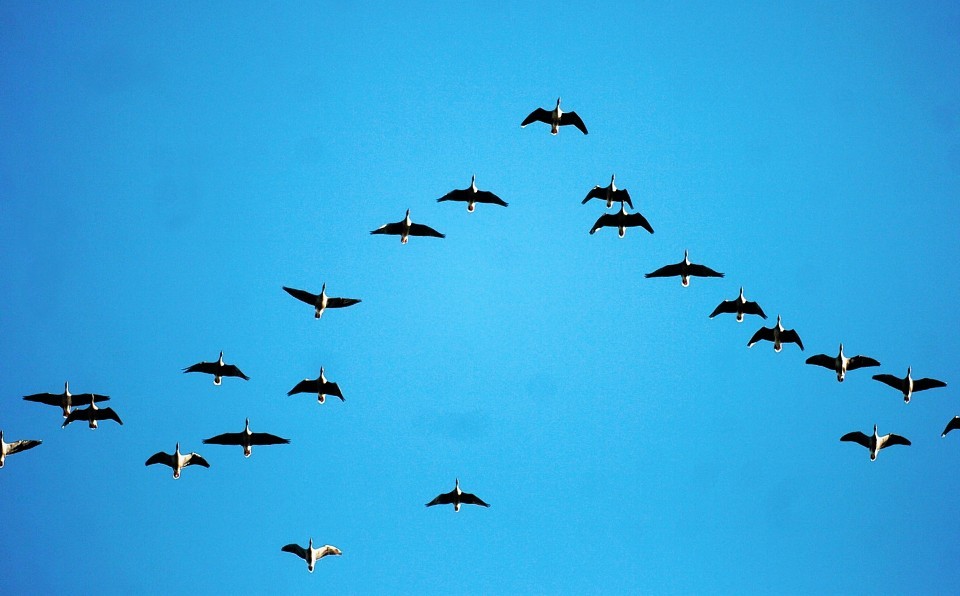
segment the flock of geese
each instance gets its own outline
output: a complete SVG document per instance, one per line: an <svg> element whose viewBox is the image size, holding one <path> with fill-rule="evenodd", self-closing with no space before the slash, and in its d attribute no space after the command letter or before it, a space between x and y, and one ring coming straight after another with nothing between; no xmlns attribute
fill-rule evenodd
<svg viewBox="0 0 960 596"><path fill-rule="evenodd" d="M41 393L24 396L23 400L61 408L64 420L62 428L76 421L86 421L90 429L96 429L101 421L123 422L113 408L97 406L111 398L106 395L91 393L72 394L68 381L62 393ZM653 235L654 229L640 212L627 213L627 206L634 209L628 190L616 186L614 174L607 186L596 186L588 192L581 204L597 199L605 202L608 209L619 201L620 211L601 215L589 231L591 235L605 227L617 228L619 236L623 238L628 227L640 227ZM203 440L204 444L241 446L245 457L250 457L254 446L289 444L291 440L272 434L252 431L248 418L241 432L224 433ZM807 359L807 364L823 367L835 372L838 382L843 382L847 373L860 368L881 366L878 360L865 356L845 356L842 342L837 355L818 354ZM683 287L689 286L691 277L721 278L725 275L704 265L691 262L685 250L683 259L646 274L646 278L679 277ZM360 299L328 296L325 282L319 294L286 286L281 288L294 298L313 307L315 319L320 319L326 310L344 308L360 303ZM582 119L574 112L562 112L559 97L553 110L537 108L522 121L521 128L535 122L548 123L551 134L556 135L562 126L573 126L586 135L588 131ZM146 459L145 466L160 464L172 468L174 480L179 478L184 468L194 465L209 468L211 464L197 452L182 453L178 442L173 453L157 452ZM400 236L400 242L405 245L411 236L445 238L444 234L427 225L412 222L408 208L403 219L372 230L370 234ZM874 379L901 392L905 403L909 403L914 392L947 386L943 381L927 378L914 379L909 366L904 379L888 374L873 375ZM897 434L880 435L875 424L871 436L857 430L843 435L840 441L857 443L869 449L871 461L876 459L879 451L892 445L911 445L909 440ZM758 329L747 343L748 348L761 341L771 342L775 351L780 353L783 344L792 343L805 350L801 339L796 330L784 328L779 314L775 325ZM477 189L475 175L468 188L452 190L436 202L466 202L468 212L473 212L477 204L509 205L492 192ZM315 394L321 405L329 395L346 401L339 385L327 379L322 366L318 378L301 380L287 394ZM217 360L199 362L183 369L183 373L201 373L213 376L214 385L220 385L224 376L250 380L236 365L225 363L222 350ZM738 298L722 301L708 317L713 318L720 314L735 314L737 322L743 322L745 314L768 318L757 302L746 300L742 286ZM320 558L342 555L342 550L329 544L315 548L312 537L305 548L292 543L282 546L281 551L294 554L305 561L311 573ZM453 505L454 511L459 511L462 505L491 506L475 495L462 491L457 477L453 490L434 497L426 506ZM0 429L0 468L4 467L5 457L40 446L41 440L22 440L6 443ZM941 437L960 427L960 416L955 416L946 426Z"/></svg>

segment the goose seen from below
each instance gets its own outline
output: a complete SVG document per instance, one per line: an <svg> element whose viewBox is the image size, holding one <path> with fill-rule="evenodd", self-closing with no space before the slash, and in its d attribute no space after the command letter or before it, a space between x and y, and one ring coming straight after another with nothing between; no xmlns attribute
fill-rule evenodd
<svg viewBox="0 0 960 596"><path fill-rule="evenodd" d="M877 425L874 425L873 435L869 436L859 431L851 432L844 435L840 438L840 441L855 442L869 449L870 451L870 460L875 461L880 450L893 445L912 445L909 440L899 435L893 434L889 434L881 436L878 435Z"/></svg>
<svg viewBox="0 0 960 596"><path fill-rule="evenodd" d="M474 182L476 177L474 174L471 179L471 183L469 187L465 189L455 189L437 200L437 202L455 201L467 203L467 212L474 212L476 203L482 203L499 205L507 208L508 204L492 192L479 190Z"/></svg>
<svg viewBox="0 0 960 596"><path fill-rule="evenodd" d="M413 223L410 217L410 211L408 208L404 219L398 222L385 224L379 228L370 232L372 234L399 235L401 244L407 244L409 236L421 236L441 238L445 238L445 235L430 227L422 224Z"/></svg>
<svg viewBox="0 0 960 596"><path fill-rule="evenodd" d="M736 299L722 301L708 317L713 318L719 314L726 314L724 313L736 314L736 320L739 324L743 322L745 314L756 315L766 319L767 317L757 302L747 301L744 297L743 289L741 286L739 295Z"/></svg>
<svg viewBox="0 0 960 596"><path fill-rule="evenodd" d="M343 308L351 306L361 302L361 300L353 298L330 297L325 292L325 283L323 283L320 294L314 294L307 291L283 286L282 287L285 291L293 297L315 308L315 318L320 319L327 308Z"/></svg>
<svg viewBox="0 0 960 596"><path fill-rule="evenodd" d="M618 189L615 184L615 173L611 178L610 185L603 187L596 185L587 193L586 197L581 201L584 205L592 199L598 199L605 200L607 209L612 207L615 201L625 202L632 210L634 207L627 189Z"/></svg>
<svg viewBox="0 0 960 596"><path fill-rule="evenodd" d="M346 401L337 383L328 381L325 376L323 367L321 367L319 377L315 379L304 379L287 393L288 397L299 393L309 393L318 395L318 402L322 405L325 401L325 396L329 395L338 397L342 401Z"/></svg>
<svg viewBox="0 0 960 596"><path fill-rule="evenodd" d="M874 379L898 390L903 393L904 403L909 403L914 392L936 388L945 387L946 383L942 381L930 378L913 379L911 375L911 367L908 367L906 377L902 379L889 374L879 374L872 377Z"/></svg>
<svg viewBox="0 0 960 596"><path fill-rule="evenodd" d="M687 249L684 252L684 259L678 263L665 266L645 275L646 278L669 277L679 276L683 287L689 286L689 278L694 276L699 277L712 277L721 278L725 275L703 265L697 264L690 262Z"/></svg>
<svg viewBox="0 0 960 596"><path fill-rule="evenodd" d="M104 420L112 420L123 426L123 424L120 418L113 409L109 407L103 408L98 408L94 397L91 397L89 407L81 409L74 409L66 418L63 423L61 428L65 428L69 424L75 421L84 421L88 422L89 427L92 431L98 427L98 422Z"/></svg>
<svg viewBox="0 0 960 596"><path fill-rule="evenodd" d="M847 358L843 352L843 344L841 343L839 348L839 352L837 356L831 356L824 354L819 354L811 357L806 360L807 364L815 365L830 369L836 372L838 381L843 383L846 372L865 367L873 367L880 366L879 362L872 358L859 355Z"/></svg>
<svg viewBox="0 0 960 596"><path fill-rule="evenodd" d="M471 504L486 507L491 506L473 494L464 492L460 489L458 478L455 481L455 487L451 492L441 494L425 505L428 507L439 505L452 504L455 511L459 511L461 504Z"/></svg>
<svg viewBox="0 0 960 596"><path fill-rule="evenodd" d="M946 437L947 434L953 430L960 429L960 416L954 416L947 424L944 430L941 435L941 437ZM0 438L2 438L2 433L0 433Z"/></svg>
<svg viewBox="0 0 960 596"><path fill-rule="evenodd" d="M313 572L317 561L327 556L338 556L342 555L342 551L337 547L330 545L326 545L316 548L313 545L312 536L305 548L293 543L282 547L280 551L292 553L306 561L309 573Z"/></svg>
<svg viewBox="0 0 960 596"><path fill-rule="evenodd" d="M616 214L603 214L595 223L589 232L591 235L603 227L616 227L620 238L624 238L627 227L641 227L653 235L654 231L653 228L644 216L638 212L632 213L627 213L624 202L621 202L621 209Z"/></svg>
<svg viewBox="0 0 960 596"><path fill-rule="evenodd" d="M248 417L245 421L245 428L242 432L232 433L225 433L203 440L203 444L234 445L238 445L243 447L244 457L250 457L252 454L252 446L257 445L266 445L289 444L291 441L269 433L255 433L250 430Z"/></svg>
<svg viewBox="0 0 960 596"><path fill-rule="evenodd" d="M246 380L250 380L238 367L232 364L225 364L223 358L223 351L221 351L217 361L209 362L200 362L183 369L183 373L189 373L196 372L214 375L214 385L220 386L223 377L237 377Z"/></svg>
<svg viewBox="0 0 960 596"><path fill-rule="evenodd" d="M778 315L776 325L770 328L762 327L754 334L748 342L747 346L751 347L756 343L761 340L773 342L775 351L780 352L784 343L794 343L798 345L803 352L804 348L801 339L794 329L785 329L782 325L780 314Z"/></svg>
<svg viewBox="0 0 960 596"><path fill-rule="evenodd" d="M77 394L71 394L69 387L69 382L67 381L64 386L64 392L60 394L44 393L23 396L24 400L63 408L62 409L64 418L69 416L72 407L77 407L87 404L92 399L96 402L101 402L109 400L109 396L91 393Z"/></svg>
<svg viewBox="0 0 960 596"><path fill-rule="evenodd" d="M0 430L0 468L4 468L5 459L7 456L27 450L39 445L43 442L39 440L20 440L9 443L4 442L3 430Z"/></svg>
<svg viewBox="0 0 960 596"><path fill-rule="evenodd" d="M584 135L588 134L587 128L580 117L574 112L563 112L560 106L562 99L558 97L554 110L547 110L542 108L538 108L529 114L521 124L522 128L533 122L542 122L551 125L551 134L556 135L560 126L572 125L579 129Z"/></svg>
<svg viewBox="0 0 960 596"><path fill-rule="evenodd" d="M179 479L183 468L194 465L198 465L207 468L211 465L201 456L194 452L183 454L180 452L179 443L176 443L175 452L171 454L163 452L157 452L145 461L145 466L160 464L170 467L173 471L173 479Z"/></svg>

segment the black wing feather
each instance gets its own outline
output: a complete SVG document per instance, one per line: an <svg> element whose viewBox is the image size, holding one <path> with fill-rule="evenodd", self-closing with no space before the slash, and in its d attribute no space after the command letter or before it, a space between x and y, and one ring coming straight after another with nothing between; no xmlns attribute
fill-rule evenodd
<svg viewBox="0 0 960 596"><path fill-rule="evenodd" d="M411 223L410 228L409 235L416 236L424 236L441 238L445 238L445 235L424 224Z"/></svg>
<svg viewBox="0 0 960 596"><path fill-rule="evenodd" d="M584 135L588 134L587 128L582 120L576 112L563 112L560 116L560 125L572 125L579 129Z"/></svg>
<svg viewBox="0 0 960 596"><path fill-rule="evenodd" d="M316 304L318 296L307 291L288 287L282 286L283 290L295 298L312 306Z"/></svg>
<svg viewBox="0 0 960 596"><path fill-rule="evenodd" d="M552 120L552 116L551 112L542 108L537 108L526 117L521 124L522 128L533 122L537 121L551 124Z"/></svg>

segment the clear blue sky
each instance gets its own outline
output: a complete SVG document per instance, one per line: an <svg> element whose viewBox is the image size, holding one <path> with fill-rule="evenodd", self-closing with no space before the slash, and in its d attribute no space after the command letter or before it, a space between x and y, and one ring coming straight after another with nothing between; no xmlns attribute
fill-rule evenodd
<svg viewBox="0 0 960 596"><path fill-rule="evenodd" d="M960 6L955 2L824 2L532 4L502 9L456 3L293 7L285 3L4 2L0 4L0 424L9 439L42 438L39 448L12 456L0 473L3 593L219 593L323 590L329 593L853 592L918 593L950 590L960 569L959 436L938 437L948 419L960 413L957 310L960 286ZM126 424L61 428L58 410L20 400L24 394L60 390L67 379L74 391L107 393ZM745 345L761 321L706 316L740 288L799 332L808 351ZM579 201L613 173L657 231L586 233L605 207ZM842 340L848 351L879 358L882 369L851 372L844 384L803 358L835 351ZM200 444L207 436L240 430L247 416L255 429L288 437L293 444L253 450ZM904 375L907 367L950 384L904 403L895 391L869 379L875 371ZM534 107L551 107L558 96L584 119L591 133L518 125ZM311 309L282 292L282 284L317 291L324 281L332 295L362 298L362 304L313 319ZM727 273L723 280L646 280L642 274L681 259L685 247L693 260ZM173 481L169 469L143 466L148 456L177 442L211 461ZM914 441L869 461L867 451L838 437L877 425ZM323 365L347 396L346 403L284 394ZM369 230L401 218L408 207L414 219L448 234L445 240L369 236ZM478 185L509 201L509 208L434 202L476 174ZM180 369L223 352L252 378L249 382L181 374ZM344 550L308 575L305 564L279 547L311 538ZM423 508L457 478L492 508Z"/></svg>

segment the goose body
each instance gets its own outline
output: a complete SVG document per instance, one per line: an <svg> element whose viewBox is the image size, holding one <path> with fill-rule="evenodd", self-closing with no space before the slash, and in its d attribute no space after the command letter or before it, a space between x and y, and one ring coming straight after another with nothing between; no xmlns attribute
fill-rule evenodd
<svg viewBox="0 0 960 596"><path fill-rule="evenodd" d="M210 467L209 463L201 456L194 452L182 454L179 449L179 443L177 443L174 453L170 454L163 452L157 452L145 461L145 466L160 464L170 467L173 471L173 478L178 479L183 468L193 465L198 465L206 468Z"/></svg>
<svg viewBox="0 0 960 596"><path fill-rule="evenodd" d="M934 388L945 387L946 383L942 381L930 378L913 379L911 373L911 367L908 367L906 377L902 379L889 374L880 374L872 376L874 379L890 386L902 392L905 403L909 403L914 392L926 390Z"/></svg>
<svg viewBox="0 0 960 596"><path fill-rule="evenodd" d="M482 191L478 189L475 183L476 176L474 174L471 179L471 183L469 187L465 189L458 189L451 191L436 201L439 202L452 201L467 202L467 212L474 212L476 203L496 204L505 207L509 205L496 195L488 191Z"/></svg>
<svg viewBox="0 0 960 596"><path fill-rule="evenodd" d="M739 323L743 322L745 314L757 315L766 320L767 317L761 308L758 303L745 300L743 289L741 286L738 298L731 300L721 302L709 316L711 318L724 313L735 313L737 322Z"/></svg>
<svg viewBox="0 0 960 596"><path fill-rule="evenodd" d="M99 408L96 404L95 397L91 393L90 405L86 408L73 410L65 419L62 425L62 428L73 422L78 420L87 421L91 430L98 428L98 422L102 420L112 420L121 425L123 424L120 418L111 407Z"/></svg>
<svg viewBox="0 0 960 596"><path fill-rule="evenodd" d="M310 393L317 394L319 404L325 403L325 396L330 395L338 397L343 401L346 401L337 383L328 381L325 376L324 369L325 368L321 367L319 377L315 379L304 379L288 392L288 396L300 393Z"/></svg>
<svg viewBox="0 0 960 596"><path fill-rule="evenodd" d="M245 421L245 429L237 433L225 433L203 440L203 444L234 445L240 445L243 449L244 457L250 457L252 454L252 446L257 445L265 445L290 444L289 440L267 433L255 433L250 430L248 417Z"/></svg>
<svg viewBox="0 0 960 596"><path fill-rule="evenodd" d="M348 307L361 302L361 300L352 298L329 297L325 292L325 283L323 283L320 295L303 290L282 286L283 290L295 298L315 308L315 318L320 319L325 310L329 308L341 308Z"/></svg>
<svg viewBox="0 0 960 596"><path fill-rule="evenodd" d="M6 443L4 440L3 430L0 430L0 468L4 467L5 460L7 456L27 450L39 445L43 442L39 440L22 440L14 441L10 443Z"/></svg>
<svg viewBox="0 0 960 596"><path fill-rule="evenodd" d="M703 265L692 263L689 259L687 250L684 251L684 259L678 263L665 266L645 275L646 278L665 277L679 276L683 287L689 286L689 280L691 276L706 277L717 277L721 278L725 275Z"/></svg>
<svg viewBox="0 0 960 596"><path fill-rule="evenodd" d="M780 353L783 343L794 343L798 345L803 352L804 348L802 342L798 334L792 329L785 329L782 325L780 314L778 316L776 326L770 328L762 327L752 336L747 345L751 347L759 341L763 340L773 342L775 351Z"/></svg>
<svg viewBox="0 0 960 596"><path fill-rule="evenodd" d="M603 214L595 223L589 232L591 235L603 227L616 227L620 238L624 238L626 228L631 227L641 227L653 235L654 231L653 228L644 216L638 212L627 214L625 204L621 201L621 209L616 214Z"/></svg>
<svg viewBox="0 0 960 596"><path fill-rule="evenodd" d="M409 236L425 236L430 237L445 238L445 235L428 226L412 222L408 208L404 219L398 222L385 224L369 233L374 234L399 235L401 244L407 244Z"/></svg>
<svg viewBox="0 0 960 596"><path fill-rule="evenodd" d="M309 573L313 572L317 561L327 556L338 556L342 555L342 551L337 547L330 545L325 545L315 549L314 545L311 537L306 548L292 543L282 547L280 551L292 553L306 561Z"/></svg>
<svg viewBox="0 0 960 596"><path fill-rule="evenodd" d="M458 479L455 480L455 488L451 491L447 493L443 493L439 495L430 502L426 504L426 508L437 505L452 504L455 511L459 511L461 504L471 504L486 507L491 506L473 494L464 492L460 489Z"/></svg>
<svg viewBox="0 0 960 596"><path fill-rule="evenodd" d="M237 377L246 380L250 380L238 367L232 364L225 364L223 358L223 353L221 350L218 360L213 362L200 362L183 369L183 373L189 373L196 372L214 375L214 385L220 386L223 377Z"/></svg>
<svg viewBox="0 0 960 596"><path fill-rule="evenodd" d="M89 393L79 394L71 394L69 387L69 383L67 380L64 387L64 392L60 394L44 393L23 396L23 400L61 407L64 418L68 417L71 412L71 408L87 404L92 399L97 402L108 401L110 396Z"/></svg>
<svg viewBox="0 0 960 596"><path fill-rule="evenodd" d="M881 436L878 435L877 425L874 425L873 435L867 435L861 432L857 431L845 434L839 439L842 441L855 442L869 449L870 451L870 460L875 461L880 450L893 445L912 445L909 440L899 435L893 434L889 434Z"/></svg>
<svg viewBox="0 0 960 596"><path fill-rule="evenodd" d="M542 108L538 108L529 114L521 124L522 128L533 122L542 122L551 125L551 134L556 135L560 126L568 125L572 125L579 129L584 135L588 134L587 128L580 117L574 112L563 112L560 106L561 98L558 98L554 110L546 110Z"/></svg>
<svg viewBox="0 0 960 596"><path fill-rule="evenodd" d="M843 382L847 371L865 367L873 367L881 365L875 359L859 355L847 358L843 352L843 345L841 342L838 355L834 357L824 354L819 354L811 357L806 360L807 364L815 365L830 369L836 372L838 381Z"/></svg>
<svg viewBox="0 0 960 596"><path fill-rule="evenodd" d="M625 202L632 210L634 207L627 189L617 189L615 182L615 173L611 178L610 185L603 187L596 185L587 193L586 197L581 201L584 205L592 199L598 199L605 200L607 209L612 207L615 201Z"/></svg>

